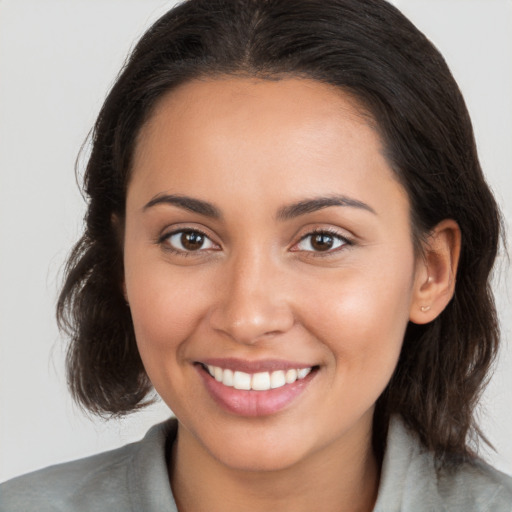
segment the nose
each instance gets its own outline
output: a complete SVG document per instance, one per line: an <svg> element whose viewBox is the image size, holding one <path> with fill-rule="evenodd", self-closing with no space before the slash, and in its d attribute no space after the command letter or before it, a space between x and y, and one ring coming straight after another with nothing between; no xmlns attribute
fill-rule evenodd
<svg viewBox="0 0 512 512"><path fill-rule="evenodd" d="M210 314L210 324L212 328L227 335L237 342L244 344L253 344L288 331L294 325L294 314L287 296L284 274L275 263L256 250L255 253L243 255L226 264L220 277L222 282L218 289L219 298Z"/></svg>

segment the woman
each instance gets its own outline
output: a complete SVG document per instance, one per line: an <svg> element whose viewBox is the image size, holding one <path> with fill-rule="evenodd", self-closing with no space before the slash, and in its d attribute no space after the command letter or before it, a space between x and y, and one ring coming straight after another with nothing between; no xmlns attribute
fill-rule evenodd
<svg viewBox="0 0 512 512"><path fill-rule="evenodd" d="M68 362L71 390L80 403L98 414L124 414L147 404L153 386L178 418L154 427L141 443L13 480L1 486L0 510L278 510L368 511L423 510L511 510L512 481L475 458L467 443L477 431L472 412L498 347L497 321L488 282L500 237L499 213L479 167L469 117L457 87L438 51L394 8L381 0L298 1L230 0L190 0L167 13L141 39L106 100L96 125L84 187L89 198L86 231L72 253L58 308L60 323L72 336Z"/></svg>

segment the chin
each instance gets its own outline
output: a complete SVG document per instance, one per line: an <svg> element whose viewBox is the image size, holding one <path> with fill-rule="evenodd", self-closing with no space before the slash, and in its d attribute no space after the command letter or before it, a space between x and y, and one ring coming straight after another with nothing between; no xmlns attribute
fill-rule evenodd
<svg viewBox="0 0 512 512"><path fill-rule="evenodd" d="M266 422L262 422L258 425L253 424L243 426L239 425L235 428L225 428L223 433L220 437L217 428L209 432L197 432L198 436L196 438L206 451L223 466L240 471L263 472L284 470L293 467L308 457L308 452L315 452L315 446L308 446L307 440L311 439L311 435L307 435L303 428L293 429L288 424L286 429L282 426L270 425Z"/></svg>
<svg viewBox="0 0 512 512"><path fill-rule="evenodd" d="M224 450L220 453L213 454L221 464L233 470L244 472L277 472L291 468L303 459L303 454L296 453L290 453L287 449L275 450L268 450L264 449L260 446L253 446L248 449L242 446L237 446L229 450Z"/></svg>

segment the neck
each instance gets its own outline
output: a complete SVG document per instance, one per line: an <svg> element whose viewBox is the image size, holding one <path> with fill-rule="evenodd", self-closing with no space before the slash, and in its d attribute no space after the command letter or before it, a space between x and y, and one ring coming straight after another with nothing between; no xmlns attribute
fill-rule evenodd
<svg viewBox="0 0 512 512"><path fill-rule="evenodd" d="M289 467L272 471L251 471L228 467L210 455L192 435L180 425L170 466L170 480L179 512L193 512L199 510L207 510L211 512L237 512L241 510L249 512L267 512L271 510L302 512L318 509L319 502L323 512L371 512L376 501L379 478L379 468L371 445L371 428L360 442L328 447Z"/></svg>

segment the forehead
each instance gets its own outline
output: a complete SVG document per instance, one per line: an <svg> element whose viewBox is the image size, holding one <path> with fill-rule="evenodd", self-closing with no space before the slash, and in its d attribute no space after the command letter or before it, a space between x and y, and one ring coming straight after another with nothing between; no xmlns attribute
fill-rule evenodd
<svg viewBox="0 0 512 512"><path fill-rule="evenodd" d="M333 122L350 120L353 125L357 124L380 145L377 134L371 127L376 126L370 114L353 95L329 84L310 79L286 78L272 80L226 76L214 78L196 79L185 83L165 94L156 104L148 120L139 132L137 150L163 128L175 130L174 137L184 135L187 129L199 136L213 124L219 127L228 122L231 129L236 126L246 128L248 120L252 131L255 136L259 127L278 121L281 131L305 128L315 131L319 137L327 135L326 122Z"/></svg>
<svg viewBox="0 0 512 512"><path fill-rule="evenodd" d="M353 97L333 86L307 79L266 80L230 77L215 79L195 80L182 85L165 95L157 104L150 118L140 131L134 156L133 175L129 188L144 189L146 194L190 192L192 186L198 195L211 195L216 191L265 195L281 201L301 199L293 195L312 195L336 193L364 196L382 189L382 185L401 188L383 153L382 143L371 118Z"/></svg>

